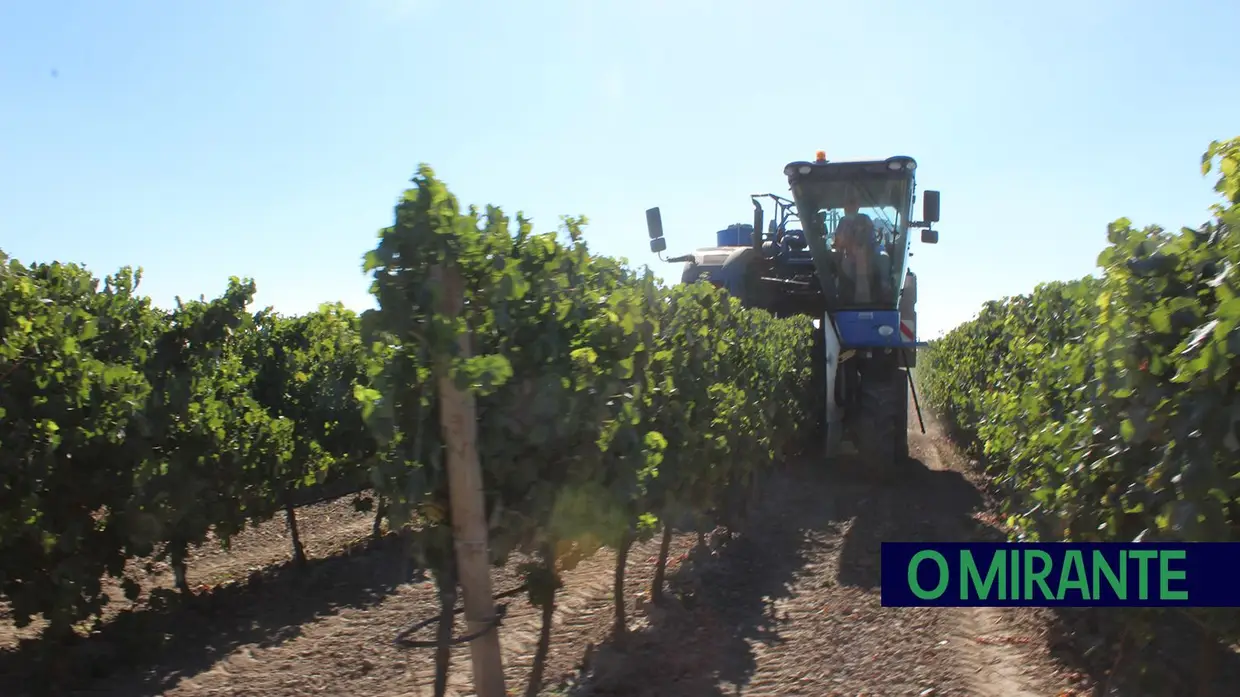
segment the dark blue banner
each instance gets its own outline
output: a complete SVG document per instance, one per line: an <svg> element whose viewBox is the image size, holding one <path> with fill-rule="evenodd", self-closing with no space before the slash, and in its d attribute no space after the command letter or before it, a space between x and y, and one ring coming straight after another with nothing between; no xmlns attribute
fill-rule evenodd
<svg viewBox="0 0 1240 697"><path fill-rule="evenodd" d="M881 544L881 600L883 606L1098 607L1240 607L1240 543L885 543Z"/></svg>

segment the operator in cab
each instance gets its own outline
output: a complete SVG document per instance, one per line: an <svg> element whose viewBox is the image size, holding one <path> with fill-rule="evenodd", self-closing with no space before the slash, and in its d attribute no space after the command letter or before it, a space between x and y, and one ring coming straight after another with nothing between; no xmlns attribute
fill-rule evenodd
<svg viewBox="0 0 1240 697"><path fill-rule="evenodd" d="M886 279L889 269L890 259L883 251L878 239L878 234L872 219L867 215L860 212L860 199L855 189L850 189L846 194L843 207L845 215L840 221L835 232L835 247L844 257L844 266L850 273L853 289L852 301L859 304L868 304L874 302L876 293L885 294L887 287Z"/></svg>

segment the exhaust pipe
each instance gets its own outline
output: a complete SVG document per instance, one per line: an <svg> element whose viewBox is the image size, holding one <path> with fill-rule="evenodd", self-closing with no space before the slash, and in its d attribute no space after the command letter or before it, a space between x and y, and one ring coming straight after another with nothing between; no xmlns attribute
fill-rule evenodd
<svg viewBox="0 0 1240 697"><path fill-rule="evenodd" d="M754 208L752 240L752 247L756 250L760 250L762 245L762 229L764 217L764 212L762 207L757 198L751 198Z"/></svg>

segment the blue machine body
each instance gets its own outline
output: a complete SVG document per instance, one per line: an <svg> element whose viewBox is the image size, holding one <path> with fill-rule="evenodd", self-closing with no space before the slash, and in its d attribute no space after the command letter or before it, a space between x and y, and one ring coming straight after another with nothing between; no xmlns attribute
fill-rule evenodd
<svg viewBox="0 0 1240 697"><path fill-rule="evenodd" d="M841 345L845 348L911 348L922 344L916 342L916 337L907 335L902 328L899 310L841 310L832 314L838 331Z"/></svg>

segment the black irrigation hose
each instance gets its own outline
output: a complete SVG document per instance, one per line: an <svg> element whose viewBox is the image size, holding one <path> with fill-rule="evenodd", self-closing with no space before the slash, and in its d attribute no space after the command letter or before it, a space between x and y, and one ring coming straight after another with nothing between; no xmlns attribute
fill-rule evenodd
<svg viewBox="0 0 1240 697"><path fill-rule="evenodd" d="M395 639L396 644L406 648L438 648L439 641L424 641L409 639L410 635L442 620L444 613L420 621L400 632ZM470 642L497 628L506 614L507 604L501 604L496 609L495 617L483 628L473 633L448 640L448 645L457 645ZM528 583L493 596L492 600L499 600L515 596L528 590ZM453 616L464 612L464 606L451 611Z"/></svg>

